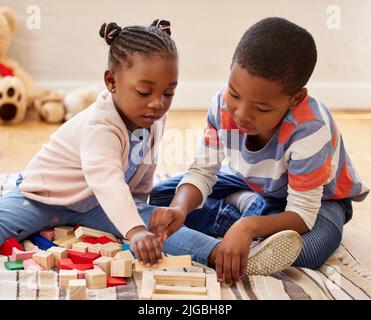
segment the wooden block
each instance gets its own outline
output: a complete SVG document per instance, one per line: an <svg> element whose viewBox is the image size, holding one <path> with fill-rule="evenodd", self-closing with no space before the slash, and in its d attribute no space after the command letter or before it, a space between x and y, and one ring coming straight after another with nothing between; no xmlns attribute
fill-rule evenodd
<svg viewBox="0 0 371 320"><path fill-rule="evenodd" d="M213 274L206 274L206 281L207 295L209 300L221 300L221 291L220 284L217 280L217 277L215 273Z"/></svg>
<svg viewBox="0 0 371 320"><path fill-rule="evenodd" d="M85 300L86 298L86 280L80 279L78 280L70 280L69 283L70 296L70 300Z"/></svg>
<svg viewBox="0 0 371 320"><path fill-rule="evenodd" d="M101 244L105 244L115 242L112 239L106 236L103 236L96 238L97 242Z"/></svg>
<svg viewBox="0 0 371 320"><path fill-rule="evenodd" d="M90 289L97 289L106 288L107 286L107 275L106 273L102 271L97 269L92 269L94 270L87 270L85 273L85 278L87 283L87 287Z"/></svg>
<svg viewBox="0 0 371 320"><path fill-rule="evenodd" d="M23 263L24 270L40 271L45 270L42 267L31 258L32 259L24 260Z"/></svg>
<svg viewBox="0 0 371 320"><path fill-rule="evenodd" d="M96 237L98 238L102 236L106 236L114 241L117 241L117 238L113 235L109 233L94 229L80 226L74 231L76 238L81 238L85 236L89 236Z"/></svg>
<svg viewBox="0 0 371 320"><path fill-rule="evenodd" d="M73 270L84 271L88 270L93 269L94 265L90 263L86 264L65 264L63 267L66 269Z"/></svg>
<svg viewBox="0 0 371 320"><path fill-rule="evenodd" d="M92 244L92 245L88 247L88 252L99 254L100 254L101 247L102 245L98 243L96 244Z"/></svg>
<svg viewBox="0 0 371 320"><path fill-rule="evenodd" d="M68 258L69 258L74 262L72 263L83 264L90 263L92 264L94 260L100 257L101 255L93 253L87 252L85 253L77 251L72 250L68 250Z"/></svg>
<svg viewBox="0 0 371 320"><path fill-rule="evenodd" d="M14 247L21 251L24 251L24 249L15 238L8 238L0 247L0 255L3 255L10 256Z"/></svg>
<svg viewBox="0 0 371 320"><path fill-rule="evenodd" d="M78 274L77 278L80 279L85 279L85 271L79 270L77 270Z"/></svg>
<svg viewBox="0 0 371 320"><path fill-rule="evenodd" d="M162 262L158 263L156 268L153 267L140 264L138 260L135 260L135 271L153 270L160 269L174 268L178 267L181 268L188 267L192 266L191 256L189 255L184 255L180 256L175 256L163 257Z"/></svg>
<svg viewBox="0 0 371 320"><path fill-rule="evenodd" d="M131 277L132 275L132 261L130 260L115 260L115 259L111 261L111 276L114 277Z"/></svg>
<svg viewBox="0 0 371 320"><path fill-rule="evenodd" d="M57 261L57 267L58 271L61 269L68 270L72 270L72 267L68 266L69 265L73 264L73 261L71 259L67 258L59 258Z"/></svg>
<svg viewBox="0 0 371 320"><path fill-rule="evenodd" d="M130 251L126 250L127 251L121 251L115 254L114 259L121 260L128 260L132 261L133 264L135 260L135 259Z"/></svg>
<svg viewBox="0 0 371 320"><path fill-rule="evenodd" d="M53 241L54 237L54 230L52 229L50 229L48 230L39 231L41 232L39 234L50 241Z"/></svg>
<svg viewBox="0 0 371 320"><path fill-rule="evenodd" d="M68 256L67 248L59 247L57 247L53 246L55 247L51 247L46 251L48 252L52 252L54 256L55 266L59 265L58 264L58 259L66 259Z"/></svg>
<svg viewBox="0 0 371 320"><path fill-rule="evenodd" d="M88 248L92 245L90 243L82 242L77 242L72 245L72 250L77 251L84 252L88 252Z"/></svg>
<svg viewBox="0 0 371 320"><path fill-rule="evenodd" d="M72 235L74 231L74 227L70 226L59 226L54 228L54 239L53 237L54 242L57 240L68 237L68 236Z"/></svg>
<svg viewBox="0 0 371 320"><path fill-rule="evenodd" d="M139 295L139 299L144 300L151 300L154 293L156 282L154 278L153 277L153 271L143 271L142 275L141 290L140 294Z"/></svg>
<svg viewBox="0 0 371 320"><path fill-rule="evenodd" d="M11 254L10 261L26 260L31 259L34 254L39 251L40 251L37 247L33 247L35 248L29 251L21 251L15 247L13 247L12 256Z"/></svg>
<svg viewBox="0 0 371 320"><path fill-rule="evenodd" d="M155 293L164 294L183 294L202 295L206 295L207 293L207 288L205 287L196 287L188 286L168 285L156 285L155 288Z"/></svg>
<svg viewBox="0 0 371 320"><path fill-rule="evenodd" d="M100 254L103 256L114 257L118 252L122 251L122 250L121 246L118 246L112 243L108 243L101 246Z"/></svg>
<svg viewBox="0 0 371 320"><path fill-rule="evenodd" d="M42 250L46 250L51 247L54 246L59 246L53 242L50 241L42 236L38 234L35 234L29 237L32 243Z"/></svg>
<svg viewBox="0 0 371 320"><path fill-rule="evenodd" d="M191 286L202 287L206 285L206 277L205 273L197 272L174 272L154 270L154 279L156 280L156 284L171 285L178 285Z"/></svg>
<svg viewBox="0 0 371 320"><path fill-rule="evenodd" d="M114 258L110 257L103 256L99 258L95 260L94 260L93 264L99 266L103 271L109 275L110 273L111 275L111 262L113 259Z"/></svg>
<svg viewBox="0 0 371 320"><path fill-rule="evenodd" d="M92 244L97 244L99 243L97 239L97 238L89 236L85 237L83 237L82 240L84 242Z"/></svg>
<svg viewBox="0 0 371 320"><path fill-rule="evenodd" d="M19 270L23 270L24 269L23 265L23 261L6 261L5 260L4 265L7 270L15 271Z"/></svg>
<svg viewBox="0 0 371 320"><path fill-rule="evenodd" d="M59 273L59 285L61 288L68 289L70 280L76 280L78 275L78 274L77 270L60 270Z"/></svg>
<svg viewBox="0 0 371 320"><path fill-rule="evenodd" d="M54 258L54 254L51 252L44 251L40 251L36 253L32 256L32 258L33 260L40 265L43 269L48 270L49 270L54 267L54 262L55 262Z"/></svg>
<svg viewBox="0 0 371 320"><path fill-rule="evenodd" d="M127 283L125 279L124 278L114 277L107 277L107 287L113 287L123 285L127 285Z"/></svg>
<svg viewBox="0 0 371 320"><path fill-rule="evenodd" d="M24 240L22 244L25 250L27 251L31 250L36 247L37 249L38 247L33 244L30 240Z"/></svg>
<svg viewBox="0 0 371 320"><path fill-rule="evenodd" d="M79 238L78 240L74 235L75 234L71 234L66 237L56 240L53 242L60 246L66 248L71 249L73 244L77 242L79 242Z"/></svg>

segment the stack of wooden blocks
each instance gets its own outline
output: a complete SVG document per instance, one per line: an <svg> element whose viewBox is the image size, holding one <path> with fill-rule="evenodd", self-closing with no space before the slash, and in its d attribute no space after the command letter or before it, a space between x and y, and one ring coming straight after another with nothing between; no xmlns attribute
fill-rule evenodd
<svg viewBox="0 0 371 320"><path fill-rule="evenodd" d="M70 299L86 299L86 289L98 289L126 284L125 277L132 277L132 270L135 259L130 250L123 251L123 247L112 234L85 227L60 226L50 230L45 230L23 242L23 246L14 238L8 239L0 248L0 255L8 256L4 263L5 268L9 270L28 270L39 271L55 269L59 270L59 286L64 289L69 289Z"/></svg>
<svg viewBox="0 0 371 320"><path fill-rule="evenodd" d="M134 270L142 273L141 292L139 298L146 300L221 300L221 293L220 284L217 280L215 273L209 274L201 272L167 271L161 269L187 268L192 266L191 256L187 255L183 256L174 256L166 257L156 268L156 269L142 265L136 260Z"/></svg>
<svg viewBox="0 0 371 320"><path fill-rule="evenodd" d="M163 271L156 270L152 271L143 271L142 276L142 285L140 299L155 300L221 300L221 295L220 285L218 282L215 273L211 274L207 274L202 272L187 272Z"/></svg>
<svg viewBox="0 0 371 320"><path fill-rule="evenodd" d="M132 277L133 271L142 273L142 290L140 298L145 299L220 299L220 286L214 275L210 275L203 273L196 273L159 271L163 269L192 267L191 256L176 256L164 257L155 269L139 263L134 257L130 250L124 250L129 248L117 242L116 237L109 233L85 227L60 226L50 230L45 230L23 242L23 247L15 238L9 239L0 247L0 255L8 256L4 264L7 270L29 270L38 271L56 269L59 273L59 288L67 289L71 300L87 299L87 289L99 289L126 284L125 278Z"/></svg>

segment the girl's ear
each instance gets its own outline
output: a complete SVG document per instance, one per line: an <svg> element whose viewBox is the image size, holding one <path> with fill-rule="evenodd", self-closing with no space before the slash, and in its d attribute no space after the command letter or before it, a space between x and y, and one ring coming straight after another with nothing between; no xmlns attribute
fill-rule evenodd
<svg viewBox="0 0 371 320"><path fill-rule="evenodd" d="M295 107L301 102L302 102L307 95L307 90L306 88L302 88L302 89L298 91L295 95L291 97L290 104L290 108L294 108Z"/></svg>
<svg viewBox="0 0 371 320"><path fill-rule="evenodd" d="M111 69L107 69L104 74L104 79L106 86L108 90L108 91L113 92L115 91L115 82L114 73Z"/></svg>

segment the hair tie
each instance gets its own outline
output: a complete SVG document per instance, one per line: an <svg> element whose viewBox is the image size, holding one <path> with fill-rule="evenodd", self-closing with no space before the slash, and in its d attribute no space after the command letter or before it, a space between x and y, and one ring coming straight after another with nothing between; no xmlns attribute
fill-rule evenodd
<svg viewBox="0 0 371 320"><path fill-rule="evenodd" d="M159 19L158 20L154 26L154 27L158 28L163 31L169 35L171 35L171 33L170 22L165 20Z"/></svg>
<svg viewBox="0 0 371 320"><path fill-rule="evenodd" d="M114 38L120 33L122 29L115 23L109 23L110 24L106 24L104 30L104 37L106 41L109 45L113 42ZM113 24L114 24L113 29L109 31L109 28L112 27Z"/></svg>

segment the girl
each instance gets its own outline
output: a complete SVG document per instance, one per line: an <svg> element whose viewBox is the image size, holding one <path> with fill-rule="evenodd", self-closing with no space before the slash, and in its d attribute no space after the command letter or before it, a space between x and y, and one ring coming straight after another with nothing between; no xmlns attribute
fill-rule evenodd
<svg viewBox="0 0 371 320"><path fill-rule="evenodd" d="M96 102L64 124L51 136L49 142L33 157L17 180L16 188L0 199L0 245L9 238L14 237L21 241L33 233L59 225L73 225L78 224L112 233L118 237L128 239L139 260L148 264L155 264L162 258L161 245L157 237L145 229L145 222L152 209L145 204L152 185L157 147L164 128L166 114L171 104L178 78L178 56L175 44L171 37L170 22L163 20L155 20L150 27L138 26L119 27L116 23L102 24L99 34L109 46L108 67L104 74L104 81L107 89L98 96Z"/></svg>

